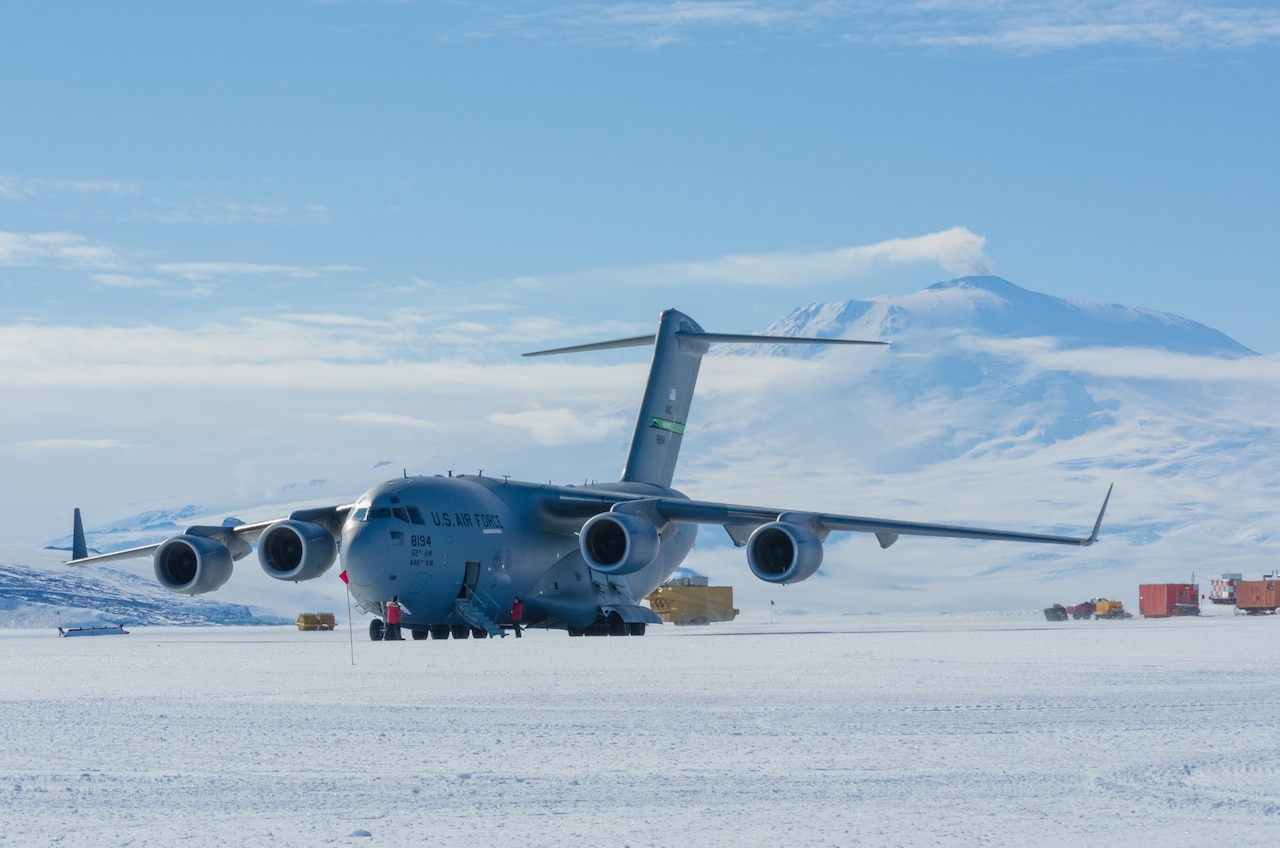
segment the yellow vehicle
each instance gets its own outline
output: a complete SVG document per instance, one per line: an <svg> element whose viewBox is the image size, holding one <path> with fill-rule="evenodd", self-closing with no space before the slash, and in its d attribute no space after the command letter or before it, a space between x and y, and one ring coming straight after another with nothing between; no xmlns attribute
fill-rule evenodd
<svg viewBox="0 0 1280 848"><path fill-rule="evenodd" d="M1114 619L1132 617L1132 615L1124 610L1123 605L1121 601L1114 601L1103 598L1099 598L1094 603L1094 617Z"/></svg>
<svg viewBox="0 0 1280 848"><path fill-rule="evenodd" d="M1066 607L1065 612L1075 619L1103 618L1114 619L1131 618L1132 614L1125 611L1121 601L1114 601L1103 598L1094 598L1089 601ZM1065 615L1061 618L1055 620L1065 620Z"/></svg>
<svg viewBox="0 0 1280 848"><path fill-rule="evenodd" d="M299 630L306 631L330 631L335 629L336 621L333 613L303 613L298 616L296 624Z"/></svg>
<svg viewBox="0 0 1280 848"><path fill-rule="evenodd" d="M740 611L733 607L733 587L710 587L706 577L692 577L669 580L646 597L652 610L665 622L677 625L704 625L714 622L732 621Z"/></svg>

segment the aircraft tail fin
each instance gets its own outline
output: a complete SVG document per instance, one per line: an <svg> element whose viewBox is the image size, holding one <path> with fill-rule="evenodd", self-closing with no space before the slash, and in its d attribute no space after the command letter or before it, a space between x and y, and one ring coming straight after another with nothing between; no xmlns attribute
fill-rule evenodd
<svg viewBox="0 0 1280 848"><path fill-rule="evenodd" d="M820 344L886 344L878 341L803 338L776 336L707 333L690 317L674 309L662 312L657 334L529 353L524 356L533 356L620 348L654 344L654 354L621 481L649 483L667 487L671 486L702 357L713 343Z"/></svg>
<svg viewBox="0 0 1280 848"><path fill-rule="evenodd" d="M78 560L88 557L88 552L85 534L80 509L75 507L73 517L73 533L72 560Z"/></svg>

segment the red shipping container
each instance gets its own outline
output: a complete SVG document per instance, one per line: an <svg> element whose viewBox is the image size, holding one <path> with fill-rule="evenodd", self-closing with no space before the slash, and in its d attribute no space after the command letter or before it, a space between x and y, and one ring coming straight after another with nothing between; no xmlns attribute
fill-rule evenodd
<svg viewBox="0 0 1280 848"><path fill-rule="evenodd" d="M1144 584L1139 586L1139 613L1145 617L1166 617L1199 614L1199 588L1197 584Z"/></svg>
<svg viewBox="0 0 1280 848"><path fill-rule="evenodd" d="M1273 612L1280 607L1280 581L1272 579L1253 581L1237 581L1236 586L1236 605L1238 609L1253 613L1268 612Z"/></svg>

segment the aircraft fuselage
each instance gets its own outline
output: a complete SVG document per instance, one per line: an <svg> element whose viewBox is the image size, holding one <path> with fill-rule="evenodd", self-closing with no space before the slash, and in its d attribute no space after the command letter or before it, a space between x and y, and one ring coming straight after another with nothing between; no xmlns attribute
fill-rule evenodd
<svg viewBox="0 0 1280 848"><path fill-rule="evenodd" d="M561 496L568 488L475 476L405 478L388 481L366 492L353 505L342 528L340 555L354 600L368 613L396 595L405 609L402 625L408 630L465 623L457 611L457 600L471 598L501 625L516 595L524 599L527 624L553 623L584 629L595 623L599 609L613 604L634 605L671 575L689 553L696 536L697 525L672 523L661 533L659 554L650 565L624 576L604 576L589 569L580 552L578 533L590 513L561 506ZM652 484L614 484L571 488L575 492L628 490L653 497L681 497L673 490Z"/></svg>

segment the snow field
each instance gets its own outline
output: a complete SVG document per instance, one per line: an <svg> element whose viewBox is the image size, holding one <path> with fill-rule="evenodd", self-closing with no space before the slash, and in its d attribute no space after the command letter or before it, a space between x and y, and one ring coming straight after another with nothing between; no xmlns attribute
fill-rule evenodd
<svg viewBox="0 0 1280 848"><path fill-rule="evenodd" d="M130 636L60 639L45 631L0 631L0 846L335 845L672 845L1009 846L1111 843L1272 845L1280 832L1280 680L1270 659L1280 620L1224 616L1190 620L1046 623L1030 614L957 616L905 614L654 629L644 638L578 638L534 631L523 640L373 643L357 631L353 659L347 633L302 633L290 628L136 628Z"/></svg>

